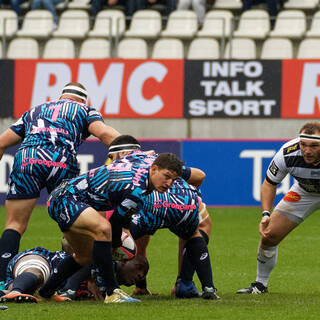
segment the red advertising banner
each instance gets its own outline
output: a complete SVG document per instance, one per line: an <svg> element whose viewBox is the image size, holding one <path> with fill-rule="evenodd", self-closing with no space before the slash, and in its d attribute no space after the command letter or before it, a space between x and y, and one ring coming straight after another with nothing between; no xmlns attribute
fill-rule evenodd
<svg viewBox="0 0 320 320"><path fill-rule="evenodd" d="M183 98L184 60L122 60L118 59L98 60L76 60L15 60L14 98L14 117L18 118L26 111L32 107L47 101L59 98L63 86L70 81L76 81L81 83L86 87L89 94L89 104L101 112L104 118L183 118Z"/></svg>
<svg viewBox="0 0 320 320"><path fill-rule="evenodd" d="M299 60L293 59L291 60L283 60L282 67L282 99L281 118L320 118L320 60Z"/></svg>

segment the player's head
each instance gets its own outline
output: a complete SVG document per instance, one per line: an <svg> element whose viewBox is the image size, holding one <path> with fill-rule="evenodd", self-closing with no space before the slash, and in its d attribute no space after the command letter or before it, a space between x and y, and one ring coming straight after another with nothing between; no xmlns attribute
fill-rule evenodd
<svg viewBox="0 0 320 320"><path fill-rule="evenodd" d="M165 192L182 173L182 169L183 163L178 157L171 153L160 153L154 161L150 168L149 175L149 184L150 182L149 188L152 190L156 190L161 193Z"/></svg>
<svg viewBox="0 0 320 320"><path fill-rule="evenodd" d="M320 161L320 122L319 122L314 121L314 122L306 122L300 130L299 133L300 142L299 143L301 152L305 162L310 163L316 163Z"/></svg>
<svg viewBox="0 0 320 320"><path fill-rule="evenodd" d="M132 153L133 151L140 150L141 146L138 140L132 136L130 135L120 135L112 141L109 147L109 149L108 158L112 161L119 159L123 157L128 154Z"/></svg>
<svg viewBox="0 0 320 320"><path fill-rule="evenodd" d="M145 279L149 269L149 264L147 260L144 256L140 255L136 255L133 259L130 260L117 262L116 270L116 274L119 285L121 285L130 286L134 284L138 281Z"/></svg>
<svg viewBox="0 0 320 320"><path fill-rule="evenodd" d="M77 101L77 102L86 103L87 101L88 94L86 88L81 84L77 82L71 82L67 84L66 84L62 90L62 93L60 99L69 99Z"/></svg>

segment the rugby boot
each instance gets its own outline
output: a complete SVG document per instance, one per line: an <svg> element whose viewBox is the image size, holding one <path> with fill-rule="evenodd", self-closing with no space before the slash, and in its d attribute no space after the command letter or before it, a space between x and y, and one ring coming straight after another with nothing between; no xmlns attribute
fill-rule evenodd
<svg viewBox="0 0 320 320"><path fill-rule="evenodd" d="M217 293L217 289L213 287L205 287L201 296L203 299L210 300L217 300L221 299L219 295Z"/></svg>
<svg viewBox="0 0 320 320"><path fill-rule="evenodd" d="M245 294L243 293L250 294L259 294L266 293L268 292L268 288L263 285L262 283L258 282L255 282L251 283L250 287L241 289L237 291L237 294Z"/></svg>
<svg viewBox="0 0 320 320"><path fill-rule="evenodd" d="M106 295L106 297L104 301L104 303L128 303L137 302L141 302L141 300L133 298L130 296L125 292L119 288L116 288L110 296Z"/></svg>
<svg viewBox="0 0 320 320"><path fill-rule="evenodd" d="M5 295L0 298L0 302L7 302L26 303L37 303L38 301L38 299L37 298L33 296L28 294L24 294L17 292L11 292Z"/></svg>

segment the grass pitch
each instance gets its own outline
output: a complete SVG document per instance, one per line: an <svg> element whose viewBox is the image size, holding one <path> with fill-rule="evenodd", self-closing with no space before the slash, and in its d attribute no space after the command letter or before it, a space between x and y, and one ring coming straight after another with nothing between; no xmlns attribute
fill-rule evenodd
<svg viewBox="0 0 320 320"><path fill-rule="evenodd" d="M261 211L257 208L215 208L210 210L213 223L213 230L209 247L215 284L222 299L218 301L206 301L199 299L180 300L170 297L170 291L175 281L177 269L177 238L166 230L160 230L152 237L148 250L150 269L148 276L149 289L158 295L142 298L142 303L138 304L105 305L101 302L84 301L62 304L52 303L24 304L7 304L10 308L6 311L0 311L0 319L25 319L53 320L60 319L74 320L85 319L96 320L105 319L144 319L148 320L167 319L183 320L212 319L319 319L320 303L320 288L319 253L320 237L319 233L320 215L316 213L289 235L279 248L278 264L272 274L269 284L270 293L263 295L235 295L236 290L248 285L255 280L256 268L256 253L259 240L258 227ZM24 250L39 245L59 251L61 234L57 226L48 216L45 208L39 206L34 212L28 229L23 237L20 249ZM4 208L0 206L0 225L3 226L5 215ZM131 293L133 288L124 288L127 292ZM200 288L196 275L195 283Z"/></svg>

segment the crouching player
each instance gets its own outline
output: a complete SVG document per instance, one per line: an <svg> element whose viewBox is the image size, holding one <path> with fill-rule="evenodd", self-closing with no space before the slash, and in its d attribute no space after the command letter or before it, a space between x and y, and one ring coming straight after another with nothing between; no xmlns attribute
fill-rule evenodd
<svg viewBox="0 0 320 320"><path fill-rule="evenodd" d="M183 261L179 279L176 288L176 295L179 297L199 297L200 295L191 280L195 269L201 283L203 291L201 297L205 299L219 299L213 283L211 266L209 254L207 246L208 237L206 232L200 231L199 224L199 211L205 210L205 205L201 203L198 190L179 177L165 193L160 193L156 191L146 196L143 207L136 216L134 215L130 225L130 231L137 244L137 253L146 256L146 249L149 239L149 235L154 234L159 228L168 228L182 239L182 245L185 246L185 255ZM141 153L139 142L131 136L119 136L110 144L108 157L113 161L121 158L124 163L135 157L137 153ZM189 182L193 182L197 180L192 172L192 168L185 168L182 176ZM146 281L141 281L133 294L149 294L146 285ZM202 223L207 225L207 231L210 235L211 227L210 219Z"/></svg>
<svg viewBox="0 0 320 320"><path fill-rule="evenodd" d="M65 251L51 251L41 247L37 247L22 252L16 255L10 262L7 268L5 290L0 291L0 302L34 303L38 302L36 291L42 286L59 263L68 256ZM114 268L119 285L130 286L145 278L149 268L148 262L144 257L137 255L131 260L114 262ZM105 295L106 288L98 269L92 267L86 277L81 280L87 280L90 285L88 289L97 300L103 300ZM70 301L72 299L68 295L59 293L54 295L50 300L58 302ZM86 274L85 268L78 270L82 275ZM90 281L90 274L94 275L94 281Z"/></svg>

